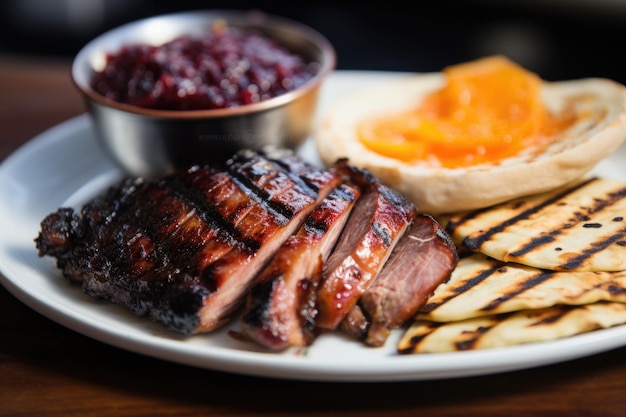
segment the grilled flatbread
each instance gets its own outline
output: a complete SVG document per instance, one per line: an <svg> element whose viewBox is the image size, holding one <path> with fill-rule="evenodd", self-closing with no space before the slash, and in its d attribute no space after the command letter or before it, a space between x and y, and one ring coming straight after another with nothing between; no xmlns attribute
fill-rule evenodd
<svg viewBox="0 0 626 417"><path fill-rule="evenodd" d="M559 271L626 271L626 181L593 177L545 193L520 198L489 208L451 217L446 229L458 245L505 262L514 262L534 267Z"/></svg>
<svg viewBox="0 0 626 417"><path fill-rule="evenodd" d="M461 259L448 281L437 288L418 313L417 318L442 322L458 321L475 317L550 307L558 304L567 305L577 305L590 304L599 301L612 301L626 303L626 271L614 272L563 272L544 270L516 264L507 264L487 257L481 254L475 254Z"/></svg>
<svg viewBox="0 0 626 417"><path fill-rule="evenodd" d="M582 306L569 306L559 305L543 309L527 310L501 315L492 315L448 323L442 323L420 320L414 322L398 343L397 347L399 354L422 353L435 353L493 348L553 340L626 323L626 303L598 302Z"/></svg>

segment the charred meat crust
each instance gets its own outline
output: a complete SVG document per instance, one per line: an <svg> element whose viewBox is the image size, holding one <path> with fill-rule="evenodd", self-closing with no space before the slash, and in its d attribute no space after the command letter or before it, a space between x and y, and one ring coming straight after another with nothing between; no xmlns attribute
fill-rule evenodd
<svg viewBox="0 0 626 417"><path fill-rule="evenodd" d="M161 322L169 329L185 334L212 330L221 326L238 306L250 280L277 247L295 230L306 215L340 181L331 171L305 166L294 172L283 169L281 165L259 153L237 154L225 167L196 166L154 182L132 179L126 180L84 206L79 215L70 208L62 208L46 217L41 224L41 231L35 242L40 255L53 256L65 277L82 285L84 291L90 295L124 305L136 313ZM294 159L288 162L293 166L305 163ZM268 248L259 256L260 248Z"/></svg>

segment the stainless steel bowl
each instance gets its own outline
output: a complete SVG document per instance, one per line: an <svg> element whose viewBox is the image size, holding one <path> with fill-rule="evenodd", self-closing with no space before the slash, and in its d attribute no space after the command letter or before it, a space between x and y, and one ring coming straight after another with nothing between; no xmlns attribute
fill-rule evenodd
<svg viewBox="0 0 626 417"><path fill-rule="evenodd" d="M315 30L298 22L257 11L200 10L156 16L125 24L96 37L82 48L73 61L72 70L73 81L84 97L87 108L92 118L96 135L111 158L130 174L148 177L157 177L193 163L222 161L243 147L256 149L269 145L294 148L309 136L315 120L319 91L323 81L336 66L335 50L328 40ZM265 101L225 109L185 111L179 110L154 110L121 103L106 98L92 89L90 83L93 72L104 67L106 53L116 51L125 44L137 42L158 45L185 34L200 34L209 29L218 20L223 20L229 25L243 29L253 29L275 40L281 45L309 60L318 62L321 68L314 78L297 89Z"/></svg>

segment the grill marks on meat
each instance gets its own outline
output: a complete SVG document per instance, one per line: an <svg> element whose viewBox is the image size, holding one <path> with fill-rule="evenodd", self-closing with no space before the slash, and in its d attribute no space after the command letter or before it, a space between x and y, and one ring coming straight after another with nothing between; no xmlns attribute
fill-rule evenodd
<svg viewBox="0 0 626 417"><path fill-rule="evenodd" d="M57 265L68 279L82 283L84 290L93 297L107 299L126 306L138 314L146 314L177 332L189 334L213 330L225 324L240 303L251 281L281 244L295 231L306 216L340 181L334 173L308 166L294 172L283 170L281 165L261 154L243 153L235 156L223 170L209 167L194 167L154 183L131 179L112 189L105 195L85 205L79 216L70 209L63 208L44 219L36 244L41 256L48 255L57 257Z"/></svg>
<svg viewBox="0 0 626 417"><path fill-rule="evenodd" d="M412 222L416 213L415 206L400 194L376 180L369 172L352 167L343 161L337 161L337 171L362 188L363 195L358 201L348 221L347 225L326 265L321 284L317 294L317 303L318 315L316 321L318 327L326 329L335 329L374 280L390 255L394 246Z"/></svg>
<svg viewBox="0 0 626 417"><path fill-rule="evenodd" d="M301 167L293 171L281 169L282 165L272 160L253 153L236 155L230 164L233 177L244 189L253 191L252 195L257 201L237 225L239 240L230 250L206 268L202 273L204 277L210 279L219 290L211 293L199 313L202 320L197 332L209 331L221 326L229 320L233 311L239 306L252 280L276 252L285 240L295 232L306 216L340 181L338 177L329 171L315 169L309 166L302 167L302 161L297 164Z"/></svg>
<svg viewBox="0 0 626 417"><path fill-rule="evenodd" d="M119 187L113 188L104 196L86 204L79 215L68 208L61 209L44 219L37 244L41 255L48 254L57 258L57 265L68 279L81 283L85 292L95 298L105 299L128 306L136 314L147 314L174 329L184 326L192 326L198 322L197 311L207 290L199 287L197 282L186 282L185 300L179 300L180 285L188 280L186 270L177 270L178 265L191 265L192 252L188 249L194 242L183 235L183 229L174 226L186 224L185 218L195 216L185 203L171 196L158 185L144 183L139 180L127 180ZM51 241L49 237L58 234L59 230L64 230L65 242ZM160 240L172 228L178 230L166 239ZM171 255L179 250L175 265ZM186 247L177 247L176 241L183 241Z"/></svg>
<svg viewBox="0 0 626 417"><path fill-rule="evenodd" d="M255 280L248 294L246 306L241 323L242 332L256 342L276 351L283 350L291 346L305 347L312 343L315 337L315 292L322 273L322 268L345 224L351 210L360 194L359 189L343 183L327 196L322 202L307 218L298 232L290 237L280 248L270 263Z"/></svg>
<svg viewBox="0 0 626 417"><path fill-rule="evenodd" d="M361 297L341 324L343 330L363 340L368 346L382 346L388 338L391 330L399 327L414 315L438 286L449 279L458 262L458 255L455 246L439 223L428 215L420 214L415 219L411 227L396 246L384 268L373 283Z"/></svg>
<svg viewBox="0 0 626 417"><path fill-rule="evenodd" d="M52 256L66 279L78 283L91 297L109 300L164 324L169 329L185 335L214 331L229 322L242 306L241 327L249 339L274 351L310 345L318 334L339 327L374 347L382 344L391 330L410 318L436 286L447 278L459 258L446 233L432 217L418 214L415 206L399 193L381 183L366 170L350 166L345 158L330 169L314 168L292 152L279 151L240 151L222 166L197 165L155 181L145 181L140 178L127 179L85 204L80 211L62 207L42 220L40 233L35 241L40 256Z"/></svg>

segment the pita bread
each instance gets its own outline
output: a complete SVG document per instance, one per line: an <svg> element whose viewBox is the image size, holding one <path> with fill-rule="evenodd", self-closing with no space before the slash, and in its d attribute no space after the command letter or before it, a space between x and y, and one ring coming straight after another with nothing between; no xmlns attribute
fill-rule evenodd
<svg viewBox="0 0 626 417"><path fill-rule="evenodd" d="M488 315L493 315L531 309L547 308L558 304L565 305L578 305L589 304L601 301L610 301L626 303L626 271L614 272L560 272L544 270L511 263L507 264L487 257L481 254L475 254L461 259L447 282L438 286L436 290L418 312L416 319L444 322L450 322Z"/></svg>
<svg viewBox="0 0 626 417"><path fill-rule="evenodd" d="M594 177L542 194L520 198L489 208L450 218L446 227L454 241L460 246L505 262L514 262L538 268L560 271L626 271L626 181Z"/></svg>
<svg viewBox="0 0 626 417"><path fill-rule="evenodd" d="M396 113L415 108L424 96L442 87L445 81L442 73L402 75L376 85L350 93L334 103L322 117L313 135L318 152L323 162L329 165L346 156L351 164L369 169L373 174L411 199L422 212L434 214L482 208L522 196L544 192L572 181L586 174L600 161L617 149L626 138L626 87L610 80L597 78L543 83L542 94L546 106L553 111L571 107L577 116L574 125L562 132L554 143L547 148L529 149L521 155L503 160L498 163L453 169L420 167L375 153L360 143L355 128L362 120L386 113Z"/></svg>
<svg viewBox="0 0 626 417"><path fill-rule="evenodd" d="M582 306L567 306L561 305L535 310L524 310L509 314L484 316L450 323L439 323L422 320L415 321L397 344L398 354L421 353L436 353L494 348L554 340L626 323L626 303L598 302Z"/></svg>

